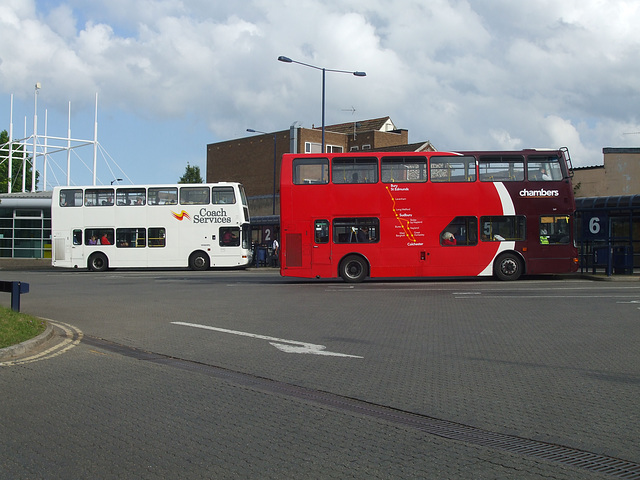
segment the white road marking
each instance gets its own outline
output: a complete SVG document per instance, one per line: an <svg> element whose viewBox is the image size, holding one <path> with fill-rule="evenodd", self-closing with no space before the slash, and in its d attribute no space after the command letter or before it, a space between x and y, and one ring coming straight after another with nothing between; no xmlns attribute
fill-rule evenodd
<svg viewBox="0 0 640 480"><path fill-rule="evenodd" d="M205 325L182 322L171 322L172 324L204 329L230 334L264 340L266 340L273 346L286 353L312 354L316 355L333 356L355 358L364 358L359 356L326 351L326 346L267 336L215 327Z"/></svg>

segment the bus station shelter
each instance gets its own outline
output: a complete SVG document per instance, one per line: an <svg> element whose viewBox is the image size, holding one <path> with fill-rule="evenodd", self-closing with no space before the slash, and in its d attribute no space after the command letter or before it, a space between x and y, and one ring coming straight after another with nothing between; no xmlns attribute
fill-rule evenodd
<svg viewBox="0 0 640 480"><path fill-rule="evenodd" d="M576 198L577 234L582 272L593 273L604 271L607 275L618 274L633 274L635 268L640 268L640 195L625 195L623 196L609 196Z"/></svg>

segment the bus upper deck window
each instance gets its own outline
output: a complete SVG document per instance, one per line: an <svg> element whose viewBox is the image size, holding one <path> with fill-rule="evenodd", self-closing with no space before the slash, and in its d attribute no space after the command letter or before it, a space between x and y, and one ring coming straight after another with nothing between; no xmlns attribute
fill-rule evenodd
<svg viewBox="0 0 640 480"><path fill-rule="evenodd" d="M83 194L81 189L64 189L60 190L59 203L61 207L81 207L82 205Z"/></svg>
<svg viewBox="0 0 640 480"><path fill-rule="evenodd" d="M146 204L146 193L144 188L118 188L116 192L116 204L120 206L140 206Z"/></svg>
<svg viewBox="0 0 640 480"><path fill-rule="evenodd" d="M292 164L293 184L299 185L320 184L327 184L329 178L328 174L329 162L327 158L295 158Z"/></svg>
<svg viewBox="0 0 640 480"><path fill-rule="evenodd" d="M476 166L475 157L471 156L458 157L456 156L432 156L430 160L430 174L432 182L474 182L476 179Z"/></svg>
<svg viewBox="0 0 640 480"><path fill-rule="evenodd" d="M512 156L508 155L502 156L491 156L480 156L479 161L479 170L480 180L484 182L495 182L518 181L524 180L524 158L521 156Z"/></svg>
<svg viewBox="0 0 640 480"><path fill-rule="evenodd" d="M337 157L332 160L332 183L338 184L378 183L378 159L375 157Z"/></svg>
<svg viewBox="0 0 640 480"><path fill-rule="evenodd" d="M160 187L158 188L149 188L148 192L149 194L149 200L148 198L149 205L172 205L177 204L177 200L178 196L177 188L173 187Z"/></svg>
<svg viewBox="0 0 640 480"><path fill-rule="evenodd" d="M427 182L427 161L426 157L420 156L409 156L405 157L401 156L393 157L390 156L381 158L381 177L383 182L388 183Z"/></svg>
<svg viewBox="0 0 640 480"><path fill-rule="evenodd" d="M194 204L196 205L209 204L210 200L210 195L209 188L205 186L206 187L180 187L180 204L187 205Z"/></svg>
<svg viewBox="0 0 640 480"><path fill-rule="evenodd" d="M212 187L212 204L232 204L236 203L235 195L233 187Z"/></svg>
<svg viewBox="0 0 640 480"><path fill-rule="evenodd" d="M529 156L527 164L527 173L529 181L555 181L562 180L563 176L558 155L546 156L537 156Z"/></svg>
<svg viewBox="0 0 640 480"><path fill-rule="evenodd" d="M114 188L108 188L104 189L85 189L85 206L110 206L114 205Z"/></svg>

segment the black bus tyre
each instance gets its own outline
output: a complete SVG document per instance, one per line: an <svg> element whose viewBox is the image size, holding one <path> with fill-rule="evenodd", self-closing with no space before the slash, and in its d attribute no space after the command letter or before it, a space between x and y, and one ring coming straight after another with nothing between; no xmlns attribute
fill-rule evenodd
<svg viewBox="0 0 640 480"><path fill-rule="evenodd" d="M361 282L366 278L368 271L368 266L366 261L361 257L357 255L350 255L343 259L340 265L340 275L344 281L351 283L357 283Z"/></svg>
<svg viewBox="0 0 640 480"><path fill-rule="evenodd" d="M497 258L494 267L494 272L497 278L501 280L517 280L522 275L523 265L521 259L516 254L510 253L504 253Z"/></svg>
<svg viewBox="0 0 640 480"><path fill-rule="evenodd" d="M203 271L209 269L209 256L205 252L201 251L196 251L191 254L189 258L189 266L192 270L199 271Z"/></svg>
<svg viewBox="0 0 640 480"><path fill-rule="evenodd" d="M105 254L100 252L96 252L90 256L88 262L88 266L89 270L96 272L102 272L108 270L108 260Z"/></svg>

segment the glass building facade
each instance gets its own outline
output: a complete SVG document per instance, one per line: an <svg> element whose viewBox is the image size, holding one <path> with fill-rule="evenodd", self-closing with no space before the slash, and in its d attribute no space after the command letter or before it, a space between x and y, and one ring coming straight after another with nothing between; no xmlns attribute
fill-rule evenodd
<svg viewBox="0 0 640 480"><path fill-rule="evenodd" d="M51 192L45 192L6 194L0 194L0 258L51 258Z"/></svg>

